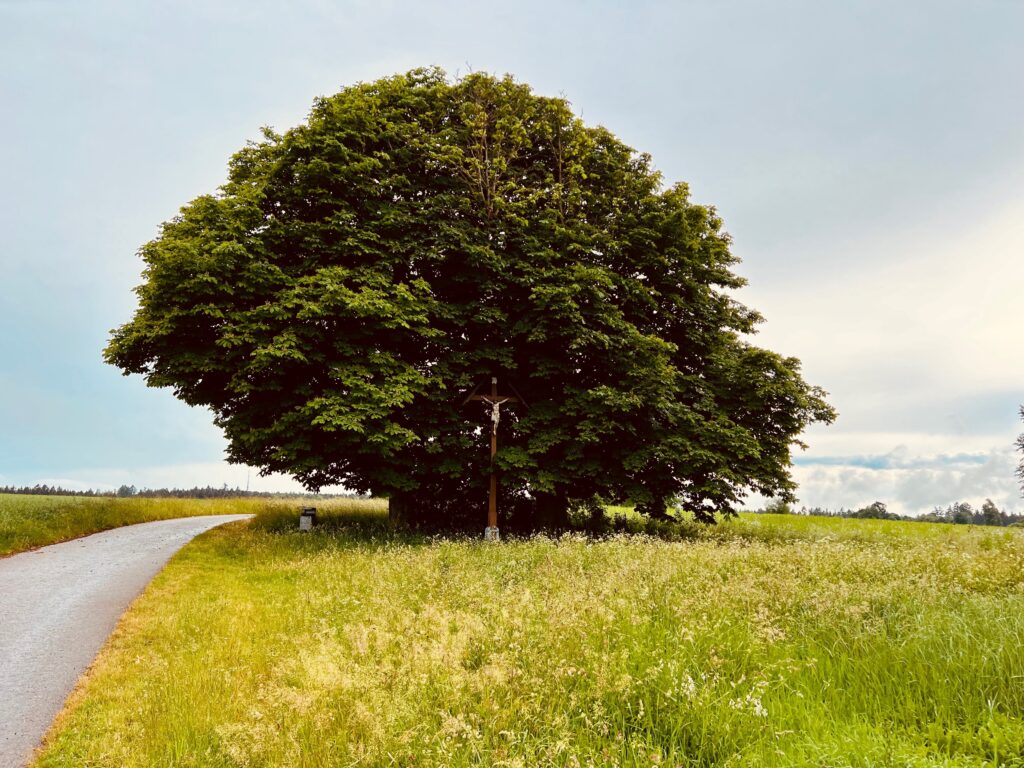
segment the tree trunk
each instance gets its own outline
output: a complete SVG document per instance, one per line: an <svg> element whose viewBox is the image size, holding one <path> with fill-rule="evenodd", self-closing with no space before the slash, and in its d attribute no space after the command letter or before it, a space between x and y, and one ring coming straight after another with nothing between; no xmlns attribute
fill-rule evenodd
<svg viewBox="0 0 1024 768"><path fill-rule="evenodd" d="M553 530L563 530L569 527L569 508L567 496L563 490L552 494L536 493L536 523L538 528Z"/></svg>
<svg viewBox="0 0 1024 768"><path fill-rule="evenodd" d="M413 526L414 522L414 494L406 491L394 491L389 495L388 510L389 523L394 527L399 528L408 528Z"/></svg>

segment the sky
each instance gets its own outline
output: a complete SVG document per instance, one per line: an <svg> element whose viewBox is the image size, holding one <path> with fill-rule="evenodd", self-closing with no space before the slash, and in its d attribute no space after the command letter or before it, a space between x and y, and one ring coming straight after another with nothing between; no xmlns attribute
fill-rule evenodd
<svg viewBox="0 0 1024 768"><path fill-rule="evenodd" d="M296 484L223 462L225 444L210 415L101 362L109 331L131 318L142 265L135 252L186 202L223 184L228 157L268 125L282 131L303 121L314 99L350 84L434 64L455 75L474 70L512 74L544 95L564 95L587 123L604 125L633 147L650 154L667 182L687 181L696 201L717 206L749 283L736 297L766 316L756 343L802 360L805 378L827 390L840 415L833 425L812 427L793 465L802 505L851 508L882 500L894 511L915 514L954 502L992 499L1009 511L1024 511L1014 471L1024 385L1019 297L1024 279L1024 3L1007 0L868 2L643 2L328 2L324 0L205 2L0 1L0 484L88 487L222 485L289 491Z"/></svg>

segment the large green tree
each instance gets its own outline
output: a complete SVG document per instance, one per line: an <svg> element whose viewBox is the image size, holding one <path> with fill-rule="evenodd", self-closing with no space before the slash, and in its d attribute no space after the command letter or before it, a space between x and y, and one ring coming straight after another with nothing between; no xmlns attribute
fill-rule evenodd
<svg viewBox="0 0 1024 768"><path fill-rule="evenodd" d="M440 70L417 71L351 87L315 103L306 123L281 134L270 131L232 157L228 181L217 194L197 197L140 250L146 266L135 317L113 333L105 359L192 404L209 407L228 438L228 460L292 475L311 490L334 484L391 497L393 514L408 521L446 526L481 520L487 485L487 412L480 402L462 403L466 391L494 374L515 387L527 404L504 408L497 458L507 523L560 522L570 506L598 497L629 500L657 516L675 499L703 520L731 509L747 490L791 500L790 453L807 423L834 418L822 391L801 379L798 362L748 343L760 316L729 296L745 282L730 270L736 262L715 209L692 202L685 183L666 187L646 156L575 117L565 99L540 97L512 79L473 74L453 82Z"/></svg>

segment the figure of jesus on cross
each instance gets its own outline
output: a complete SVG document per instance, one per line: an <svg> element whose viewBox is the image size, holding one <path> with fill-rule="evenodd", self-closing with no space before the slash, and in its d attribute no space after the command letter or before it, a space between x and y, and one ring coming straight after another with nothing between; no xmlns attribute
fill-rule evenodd
<svg viewBox="0 0 1024 768"><path fill-rule="evenodd" d="M512 402L523 403L522 397L514 395L498 395L497 376L491 376L490 395L477 394L478 385L462 403L467 403L472 400L481 401L491 407L490 475L490 486L487 521L484 538L489 541L499 541L497 514L497 479L495 465L495 458L497 450L497 437L501 405Z"/></svg>

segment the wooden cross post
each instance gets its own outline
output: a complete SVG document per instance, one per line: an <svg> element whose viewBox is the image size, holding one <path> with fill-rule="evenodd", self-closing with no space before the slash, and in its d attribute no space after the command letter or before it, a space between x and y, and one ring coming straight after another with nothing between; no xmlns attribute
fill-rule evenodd
<svg viewBox="0 0 1024 768"><path fill-rule="evenodd" d="M497 450L497 442L498 426L500 418L500 406L505 403L512 402L523 402L521 398L513 395L498 395L497 378L492 376L490 394L486 395L477 394L476 389L462 402L466 403L472 400L482 401L491 406L491 421L492 425L490 447L490 486L487 521L487 526L485 530L485 540L494 541L499 541L497 513L497 477L495 467L495 458Z"/></svg>

